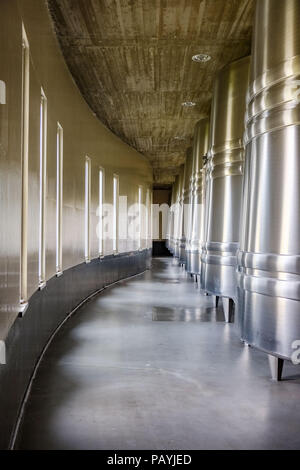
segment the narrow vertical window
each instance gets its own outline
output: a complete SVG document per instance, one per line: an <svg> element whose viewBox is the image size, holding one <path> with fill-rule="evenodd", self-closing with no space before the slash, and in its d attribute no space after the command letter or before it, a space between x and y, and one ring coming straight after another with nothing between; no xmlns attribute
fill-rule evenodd
<svg viewBox="0 0 300 470"><path fill-rule="evenodd" d="M0 104L6 104L6 83L2 80L0 80Z"/></svg>
<svg viewBox="0 0 300 470"><path fill-rule="evenodd" d="M118 175L114 175L113 178L113 251L116 253L118 250L118 211L119 191L119 179Z"/></svg>
<svg viewBox="0 0 300 470"><path fill-rule="evenodd" d="M138 197L138 222L139 226L138 237L138 249L141 249L142 243L142 188L143 187L139 186Z"/></svg>
<svg viewBox="0 0 300 470"><path fill-rule="evenodd" d="M21 240L20 263L20 298L21 304L26 304L27 300L27 252L28 208L28 156L29 134L29 68L30 64L29 51L29 45L23 24L22 29L22 104L21 127L21 185L22 189L21 212Z"/></svg>
<svg viewBox="0 0 300 470"><path fill-rule="evenodd" d="M40 114L40 203L39 226L39 285L41 289L45 284L45 218L46 184L46 172L47 150L47 99L42 89L41 91Z"/></svg>
<svg viewBox="0 0 300 470"><path fill-rule="evenodd" d="M104 170L100 167L99 174L99 230L98 234L99 238L99 256L103 256L103 217L104 191Z"/></svg>
<svg viewBox="0 0 300 470"><path fill-rule="evenodd" d="M56 274L58 275L62 274L62 217L63 195L63 130L62 126L58 122L57 127L57 178L56 185L57 183L56 192Z"/></svg>
<svg viewBox="0 0 300 470"><path fill-rule="evenodd" d="M89 157L86 157L85 164L85 261L88 262L90 261L90 216L91 194L91 161Z"/></svg>

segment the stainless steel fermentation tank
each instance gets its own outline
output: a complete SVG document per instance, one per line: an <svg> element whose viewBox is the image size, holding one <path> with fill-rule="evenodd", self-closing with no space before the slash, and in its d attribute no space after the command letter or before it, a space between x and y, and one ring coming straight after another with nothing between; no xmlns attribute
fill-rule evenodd
<svg viewBox="0 0 300 470"><path fill-rule="evenodd" d="M180 238L179 257L179 263L186 265L186 243L187 231L188 223L190 215L190 183L192 172L193 155L193 151L192 147L188 147L186 154L186 159L184 167L183 179L182 202L182 214L180 230L181 240Z"/></svg>
<svg viewBox="0 0 300 470"><path fill-rule="evenodd" d="M202 183L203 205L203 209L204 213L203 218L203 238L201 248L201 257L200 280L200 287L203 288L205 281L205 258L206 252L205 241L207 237L208 219L209 195L209 181L210 173L209 168L210 162L207 155L203 160L202 177Z"/></svg>
<svg viewBox="0 0 300 470"><path fill-rule="evenodd" d="M284 358L299 358L300 322L300 107L300 0L259 0L256 5L250 86L248 98L244 194L242 224L242 231L238 264L239 319L242 338L248 343L270 354L274 378L280 378Z"/></svg>
<svg viewBox="0 0 300 470"><path fill-rule="evenodd" d="M174 182L172 187L171 204L169 216L169 225L168 236L169 240L168 244L168 248L171 253L174 254L175 246L175 216L176 202L177 194L178 190L179 176L177 175Z"/></svg>
<svg viewBox="0 0 300 470"><path fill-rule="evenodd" d="M204 232L203 177L202 175L203 159L206 155L208 150L209 134L209 118L204 118L196 123L194 131L193 152L192 174L191 181L191 193L190 202L191 206L190 219L186 247L186 257L187 261L186 266L186 270L192 274L200 275L201 269L201 249L203 241Z"/></svg>
<svg viewBox="0 0 300 470"><path fill-rule="evenodd" d="M166 236L166 246L169 251L172 252L172 236L174 224L174 219L173 208L175 200L175 193L174 188L175 184L174 182L172 186L171 197L171 203L169 208L168 217L167 229Z"/></svg>
<svg viewBox="0 0 300 470"><path fill-rule="evenodd" d="M178 177L178 185L176 195L175 218L175 225L174 234L175 232L174 241L174 256L179 259L181 250L182 240L182 234L183 212L183 196L184 174L184 165L181 164Z"/></svg>
<svg viewBox="0 0 300 470"><path fill-rule="evenodd" d="M187 225L186 229L186 233L185 256L185 268L188 273L191 273L191 254L190 245L192 228L193 206L193 186L194 182L193 171L193 161L194 147L192 147L191 162L191 171L189 181L188 200L189 208Z"/></svg>
<svg viewBox="0 0 300 470"><path fill-rule="evenodd" d="M211 126L207 168L207 201L206 238L202 255L203 268L201 277L202 281L202 288L207 292L218 297L222 296L226 321L230 321L234 303L237 299L237 278L236 274L240 227L240 218L242 194L242 183L244 152L243 142L246 101L246 95L249 83L249 71L250 57L245 57L226 66L219 72L214 85L211 119Z"/></svg>

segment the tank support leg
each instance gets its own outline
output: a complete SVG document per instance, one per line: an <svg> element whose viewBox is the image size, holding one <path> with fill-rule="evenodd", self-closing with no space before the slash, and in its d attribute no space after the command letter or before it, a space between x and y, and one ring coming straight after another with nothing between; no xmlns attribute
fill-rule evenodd
<svg viewBox="0 0 300 470"><path fill-rule="evenodd" d="M271 371L272 380L277 381L281 381L282 377L283 366L284 364L284 360L273 355L268 355L269 363Z"/></svg>
<svg viewBox="0 0 300 470"><path fill-rule="evenodd" d="M222 298L223 305L223 309L226 323L231 323L233 319L234 307L234 303L232 299L225 297Z"/></svg>
<svg viewBox="0 0 300 470"><path fill-rule="evenodd" d="M213 295L212 298L216 309L218 307L219 301L219 296L217 296Z"/></svg>

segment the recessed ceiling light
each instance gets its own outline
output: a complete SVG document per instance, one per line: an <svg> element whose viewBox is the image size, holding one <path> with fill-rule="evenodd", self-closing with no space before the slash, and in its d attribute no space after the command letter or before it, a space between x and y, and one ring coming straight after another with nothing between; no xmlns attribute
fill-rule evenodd
<svg viewBox="0 0 300 470"><path fill-rule="evenodd" d="M195 62L199 62L204 63L209 61L210 59L211 61L211 56L207 54L203 54L201 53L202 54L197 54L192 56L192 60Z"/></svg>
<svg viewBox="0 0 300 470"><path fill-rule="evenodd" d="M196 103L192 101L185 101L187 102L183 102L182 105L182 106L187 107L192 107L196 105Z"/></svg>

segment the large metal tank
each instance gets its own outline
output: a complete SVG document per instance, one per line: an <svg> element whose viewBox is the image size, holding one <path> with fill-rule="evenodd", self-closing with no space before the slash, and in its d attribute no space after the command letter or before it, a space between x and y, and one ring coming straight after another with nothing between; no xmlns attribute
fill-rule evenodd
<svg viewBox="0 0 300 470"><path fill-rule="evenodd" d="M191 226L186 248L187 254L187 271L193 274L200 275L201 263L201 248L203 241L204 215L202 183L203 182L202 177L203 157L206 156L208 150L209 134L209 118L204 118L196 123L194 132L193 151L192 177L191 180L191 201L192 207Z"/></svg>
<svg viewBox="0 0 300 470"><path fill-rule="evenodd" d="M190 246L192 234L193 207L193 193L194 183L193 168L193 164L194 146L192 147L191 162L191 172L189 180L188 203L189 207L187 224L186 231L185 256L185 268L187 272L192 274L191 269L191 251Z"/></svg>
<svg viewBox="0 0 300 470"><path fill-rule="evenodd" d="M170 214L169 221L170 219L169 239L168 248L171 253L174 254L175 246L175 229L176 225L175 221L176 217L176 203L178 190L179 176L177 175L173 184L172 188L171 201Z"/></svg>
<svg viewBox="0 0 300 470"><path fill-rule="evenodd" d="M179 253L179 262L186 265L186 240L190 215L190 183L192 172L193 154L192 147L188 147L186 154L186 159L184 167L183 186L183 208L181 224L181 237Z"/></svg>
<svg viewBox="0 0 300 470"><path fill-rule="evenodd" d="M173 206L175 201L175 197L174 184L176 183L173 183L171 193L171 201L168 214L168 220L166 234L166 248L170 251L172 251L171 244L171 238L173 231L174 223L174 219Z"/></svg>
<svg viewBox="0 0 300 470"><path fill-rule="evenodd" d="M250 57L246 57L233 62L225 67L219 72L214 85L211 119L211 128L208 161L208 214L205 247L202 259L204 263L202 277L204 290L212 295L224 297L223 302L226 321L230 321L233 305L237 298L237 278L236 274L237 260L237 252L239 244L240 222L244 152L243 142L246 101L246 95L249 83L249 73Z"/></svg>
<svg viewBox="0 0 300 470"><path fill-rule="evenodd" d="M246 342L279 358L291 358L299 352L300 328L300 107L300 0L259 0L256 5L253 52L247 114L246 154L242 230L238 265L239 275L239 317L242 337ZM280 368L277 367L276 374L280 377Z"/></svg>
<svg viewBox="0 0 300 470"><path fill-rule="evenodd" d="M208 221L209 194L209 190L210 170L209 171L210 160L207 153L203 160L202 177L202 186L203 212L204 210L203 219L203 237L201 247L201 257L200 280L200 288L203 288L205 284L205 264L206 250L205 241L207 237Z"/></svg>
<svg viewBox="0 0 300 470"><path fill-rule="evenodd" d="M183 212L183 197L184 175L184 166L183 163L180 167L178 178L178 184L176 197L175 220L175 225L174 256L179 259L180 253L182 241L182 234Z"/></svg>

